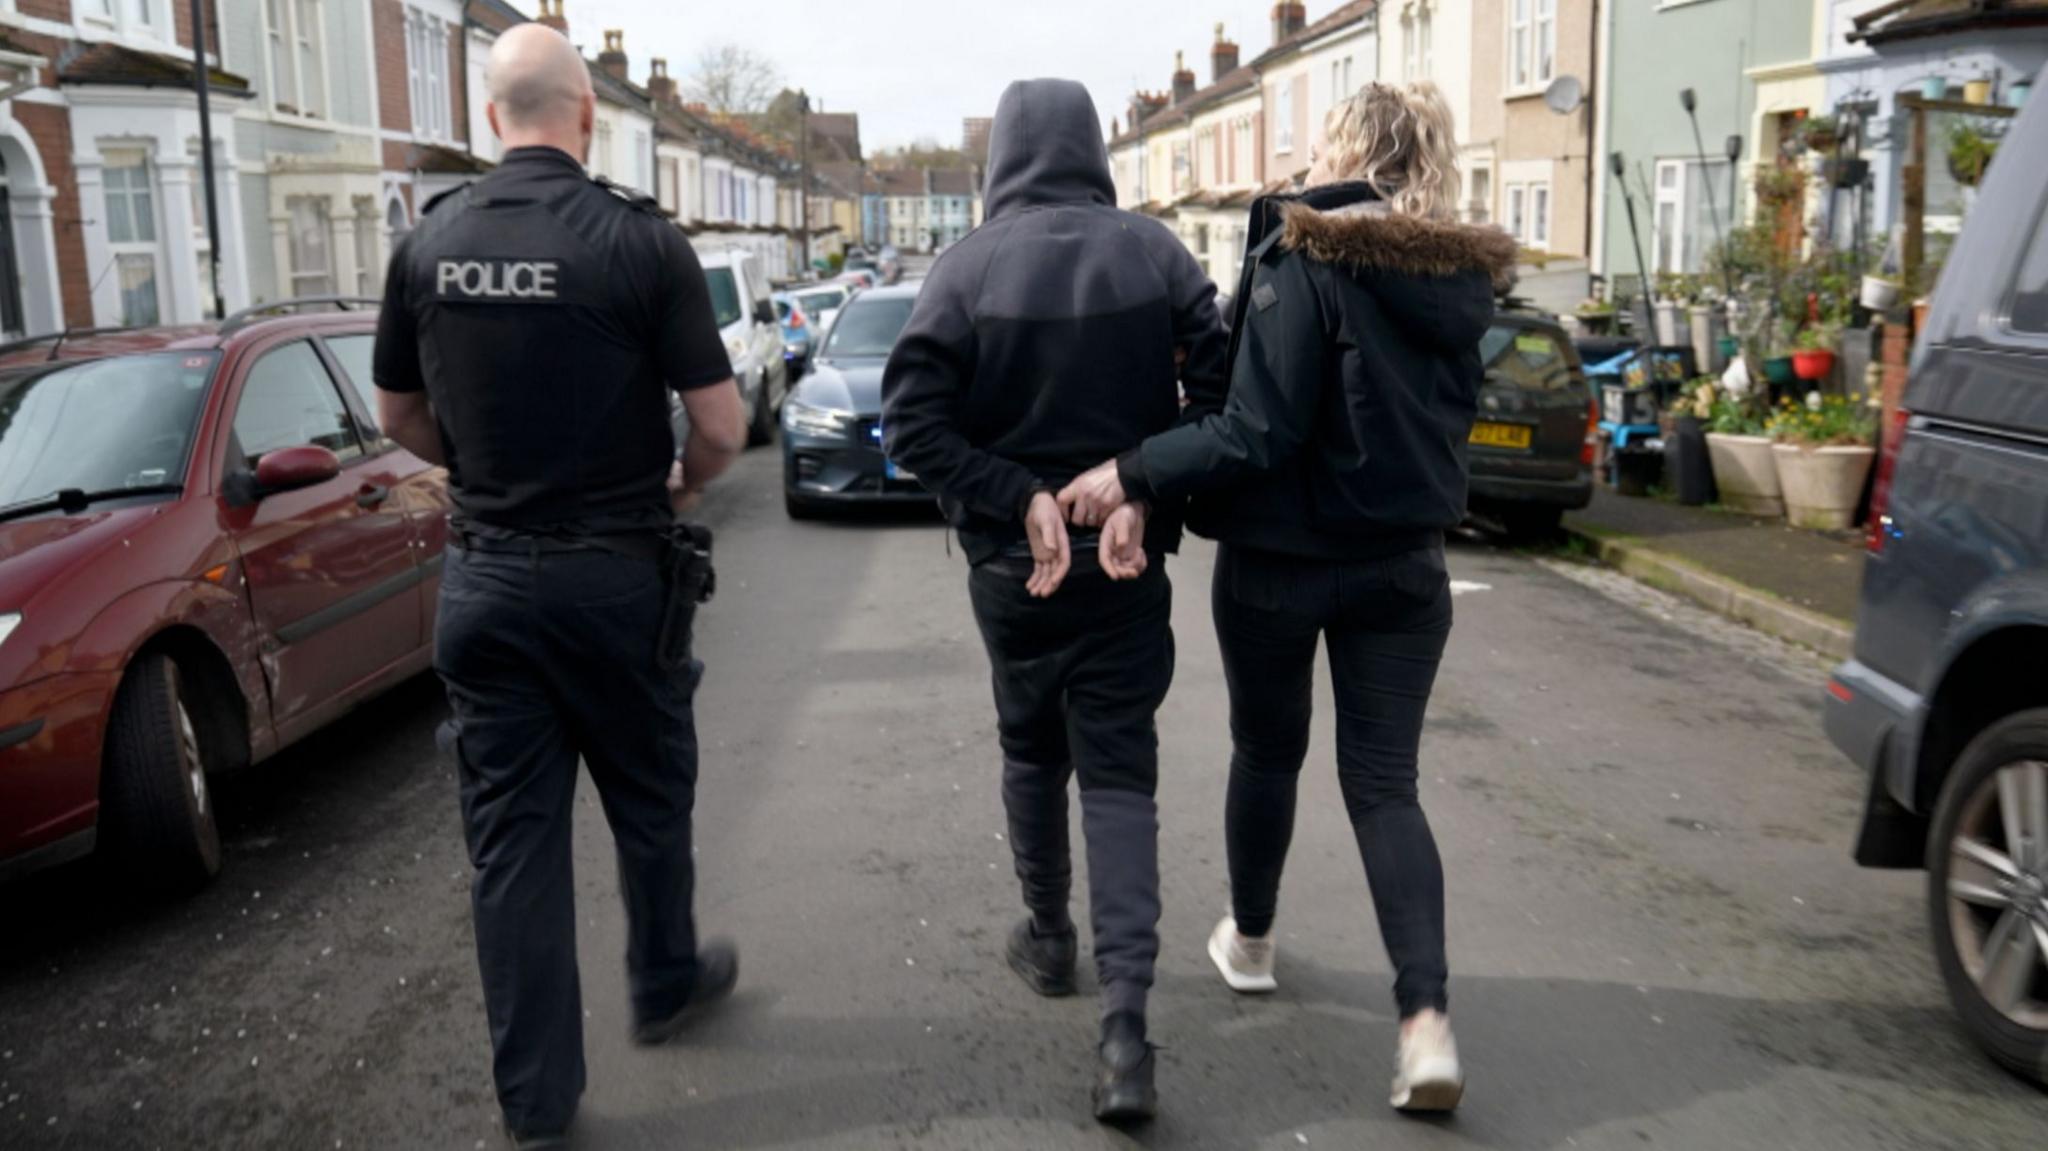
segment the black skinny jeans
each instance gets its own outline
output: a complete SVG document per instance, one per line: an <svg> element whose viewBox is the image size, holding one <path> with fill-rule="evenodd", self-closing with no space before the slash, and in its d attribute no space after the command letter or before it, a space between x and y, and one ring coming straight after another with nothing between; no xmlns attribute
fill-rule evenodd
<svg viewBox="0 0 2048 1151"><path fill-rule="evenodd" d="M1443 876L1438 850L1418 799L1418 752L1425 711L1453 618L1448 578L1440 548L1356 563L1319 561L1225 545L1219 551L1213 585L1213 611L1230 695L1233 753L1226 808L1226 832L1234 915L1243 934L1264 935L1274 923L1279 884L1293 829L1297 781L1308 748L1315 654L1319 637L1326 640L1336 703L1338 780L1363 860L1385 947L1396 971L1395 997L1402 1017L1447 1006Z"/></svg>

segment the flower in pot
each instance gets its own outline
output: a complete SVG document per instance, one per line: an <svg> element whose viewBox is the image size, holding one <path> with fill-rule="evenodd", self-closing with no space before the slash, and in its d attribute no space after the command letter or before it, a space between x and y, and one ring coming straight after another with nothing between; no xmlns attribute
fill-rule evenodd
<svg viewBox="0 0 2048 1151"><path fill-rule="evenodd" d="M1801 331L1792 358L1793 371L1800 380L1816 382L1828 379L1834 371L1841 335L1840 327L1832 323L1816 323Z"/></svg>
<svg viewBox="0 0 2048 1151"><path fill-rule="evenodd" d="M1949 129L1947 159L1951 175L1959 184L1970 187L1978 186L1998 149L1999 140L1974 123L1963 121L1955 124Z"/></svg>
<svg viewBox="0 0 2048 1151"><path fill-rule="evenodd" d="M1881 273L1863 275L1859 297L1861 305L1872 312L1881 313L1888 312L1897 305L1902 290L1902 278L1896 275Z"/></svg>
<svg viewBox="0 0 2048 1151"><path fill-rule="evenodd" d="M1580 303L1575 314L1582 327L1590 334L1605 334L1611 331L1617 316L1616 306L1612 302L1594 298L1588 298Z"/></svg>
<svg viewBox="0 0 2048 1151"><path fill-rule="evenodd" d="M1817 392L1810 394L1805 404L1782 406L1767 424L1788 520L1795 526L1826 530L1842 530L1851 526L1874 456L1875 419L1862 394L1824 396Z"/></svg>
<svg viewBox="0 0 2048 1151"><path fill-rule="evenodd" d="M1809 149L1819 154L1828 155L1833 153L1839 141L1839 124L1835 117L1827 115L1809 116L1804 122L1801 132L1801 139Z"/></svg>
<svg viewBox="0 0 2048 1151"><path fill-rule="evenodd" d="M1737 511L1772 517L1783 516L1784 507L1771 438L1764 434L1767 420L1756 405L1721 396L1710 401L1705 427L1714 485L1718 488L1721 502Z"/></svg>

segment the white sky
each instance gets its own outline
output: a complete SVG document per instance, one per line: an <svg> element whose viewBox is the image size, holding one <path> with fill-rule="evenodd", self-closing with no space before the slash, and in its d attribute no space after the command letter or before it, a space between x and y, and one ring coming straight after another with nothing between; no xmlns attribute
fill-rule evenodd
<svg viewBox="0 0 2048 1151"><path fill-rule="evenodd" d="M594 58L606 28L623 28L633 80L643 83L651 56L667 57L672 74L684 83L701 48L720 41L742 44L774 59L787 86L805 88L827 111L860 113L864 148L900 145L926 135L947 146L958 146L964 116L990 116L1005 85L1014 79L1053 76L1080 80L1090 88L1103 119L1124 118L1133 87L1167 89L1176 49L1184 50L1200 87L1210 82L1209 48L1220 20L1247 60L1270 45L1272 0L567 0L564 9L573 40ZM1309 20L1325 16L1343 0L1308 0ZM529 16L538 10L532 0L513 0Z"/></svg>

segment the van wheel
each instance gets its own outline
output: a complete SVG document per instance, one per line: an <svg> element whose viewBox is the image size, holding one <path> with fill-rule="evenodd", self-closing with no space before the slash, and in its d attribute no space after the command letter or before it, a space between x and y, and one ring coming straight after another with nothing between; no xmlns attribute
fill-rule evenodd
<svg viewBox="0 0 2048 1151"><path fill-rule="evenodd" d="M2048 1086L2048 708L2010 716L1979 735L1956 761L1936 810L1929 847L1929 904L1938 962L1953 1005L1971 1034L2002 1066Z"/></svg>
<svg viewBox="0 0 2048 1151"><path fill-rule="evenodd" d="M221 846L198 721L199 699L187 697L188 682L170 656L146 653L130 669L117 692L108 732L101 785L100 828L109 861L130 881L156 891L182 891L197 887L221 870Z"/></svg>

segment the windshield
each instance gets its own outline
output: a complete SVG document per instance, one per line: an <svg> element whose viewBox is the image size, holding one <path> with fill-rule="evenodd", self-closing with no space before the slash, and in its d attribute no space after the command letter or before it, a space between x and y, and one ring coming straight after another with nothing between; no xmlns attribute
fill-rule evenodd
<svg viewBox="0 0 2048 1151"><path fill-rule="evenodd" d="M716 322L721 329L738 322L744 315L735 276L731 268L713 267L704 270Z"/></svg>
<svg viewBox="0 0 2048 1151"><path fill-rule="evenodd" d="M885 299L863 299L852 302L837 317L824 353L827 358L884 357L889 355L897 338L909 319L914 301L909 298Z"/></svg>
<svg viewBox="0 0 2048 1151"><path fill-rule="evenodd" d="M836 291L806 293L797 297L798 304L808 313L815 314L838 308L844 300L844 294Z"/></svg>
<svg viewBox="0 0 2048 1151"><path fill-rule="evenodd" d="M0 507L43 499L70 488L90 493L181 484L198 415L219 355L214 352L173 352L111 358L0 377Z"/></svg>

